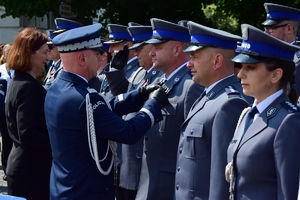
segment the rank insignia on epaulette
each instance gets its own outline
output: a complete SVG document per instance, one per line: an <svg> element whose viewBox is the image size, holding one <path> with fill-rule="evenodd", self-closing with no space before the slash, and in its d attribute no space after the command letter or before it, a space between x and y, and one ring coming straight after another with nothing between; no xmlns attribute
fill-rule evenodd
<svg viewBox="0 0 300 200"><path fill-rule="evenodd" d="M293 103L289 101L285 101L281 103L282 106L290 112L298 112L300 111L300 107Z"/></svg>
<svg viewBox="0 0 300 200"><path fill-rule="evenodd" d="M239 91L235 89L231 86L229 86L225 88L226 93L229 94L235 93L239 93Z"/></svg>

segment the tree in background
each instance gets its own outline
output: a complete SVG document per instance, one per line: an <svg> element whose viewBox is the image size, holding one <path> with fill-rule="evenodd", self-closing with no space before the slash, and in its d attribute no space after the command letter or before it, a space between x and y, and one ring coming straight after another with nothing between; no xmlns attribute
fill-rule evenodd
<svg viewBox="0 0 300 200"><path fill-rule="evenodd" d="M114 23L126 25L131 21L146 25L150 25L150 18L154 17L164 19L168 21L177 22L184 19L189 20L208 26L221 29L233 33L240 34L240 24L247 23L262 29L261 23L265 20L265 11L263 5L264 2L260 0L209 0L167 0L163 1L159 0L77 0L71 0L72 11L77 14L77 18L93 17L97 17L97 10L101 9L103 13L99 20L104 26L108 23ZM35 17L43 17L47 12L52 12L55 17L59 17L59 6L62 1L58 0L36 0L32 1L26 0L0 0L0 6L6 7L6 13L0 17L11 16L15 17L26 16L29 18ZM275 3L293 7L300 8L300 0L270 0L269 3ZM66 1L70 2L70 0L63 0Z"/></svg>

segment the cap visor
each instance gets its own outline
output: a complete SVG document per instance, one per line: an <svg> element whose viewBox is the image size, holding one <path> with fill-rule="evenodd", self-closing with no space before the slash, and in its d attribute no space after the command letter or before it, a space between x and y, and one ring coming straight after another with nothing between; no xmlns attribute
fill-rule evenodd
<svg viewBox="0 0 300 200"><path fill-rule="evenodd" d="M109 40L105 42L103 43L105 44L115 44L125 41L123 40Z"/></svg>
<svg viewBox="0 0 300 200"><path fill-rule="evenodd" d="M55 31L54 30L53 34L60 34L68 30L66 29L60 29Z"/></svg>
<svg viewBox="0 0 300 200"><path fill-rule="evenodd" d="M146 42L141 42L143 43L138 43L132 44L134 45L129 48L131 50L139 47L145 43Z"/></svg>
<svg viewBox="0 0 300 200"><path fill-rule="evenodd" d="M268 19L261 24L265 26L271 26L279 23L283 20L278 20Z"/></svg>
<svg viewBox="0 0 300 200"><path fill-rule="evenodd" d="M240 54L236 56L232 59L232 61L237 63L252 64L263 62L269 59L270 58L255 56L251 56L244 54Z"/></svg>
<svg viewBox="0 0 300 200"><path fill-rule="evenodd" d="M196 51L203 48L203 46L200 46L193 45L189 46L185 49L184 48L183 52L191 52Z"/></svg>
<svg viewBox="0 0 300 200"><path fill-rule="evenodd" d="M148 40L144 43L151 44L155 44L162 43L167 41L169 40L161 40L153 38L152 38Z"/></svg>

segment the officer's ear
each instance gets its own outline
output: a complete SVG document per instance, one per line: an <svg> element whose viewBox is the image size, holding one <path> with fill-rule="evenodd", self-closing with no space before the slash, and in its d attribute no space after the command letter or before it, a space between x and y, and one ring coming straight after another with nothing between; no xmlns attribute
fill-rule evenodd
<svg viewBox="0 0 300 200"><path fill-rule="evenodd" d="M220 53L218 53L213 57L214 61L214 68L213 66L214 70L215 70L222 66L224 58L222 54Z"/></svg>
<svg viewBox="0 0 300 200"><path fill-rule="evenodd" d="M79 64L82 65L85 63L85 54L83 52L79 52L81 53L78 53L77 57L78 61Z"/></svg>
<svg viewBox="0 0 300 200"><path fill-rule="evenodd" d="M279 82L283 74L283 70L280 68L277 68L273 71L272 72L271 82L273 83L275 83Z"/></svg>
<svg viewBox="0 0 300 200"><path fill-rule="evenodd" d="M176 43L178 44L175 44L173 51L175 56L177 56L181 54L183 50L182 46L180 42Z"/></svg>

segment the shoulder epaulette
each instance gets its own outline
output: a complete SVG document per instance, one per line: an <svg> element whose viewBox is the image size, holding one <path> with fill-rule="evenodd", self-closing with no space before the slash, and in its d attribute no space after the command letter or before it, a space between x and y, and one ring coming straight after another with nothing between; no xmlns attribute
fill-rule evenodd
<svg viewBox="0 0 300 200"><path fill-rule="evenodd" d="M293 103L287 100L282 102L281 103L281 104L284 108L290 112L300 112L300 107Z"/></svg>
<svg viewBox="0 0 300 200"><path fill-rule="evenodd" d="M226 93L228 96L229 97L237 96L241 96L239 91L235 89L231 86L229 86L225 88Z"/></svg>
<svg viewBox="0 0 300 200"><path fill-rule="evenodd" d="M87 88L88 92L91 93L99 93L93 88Z"/></svg>

